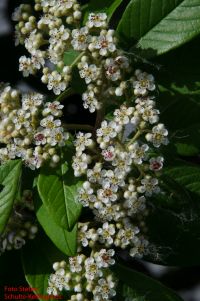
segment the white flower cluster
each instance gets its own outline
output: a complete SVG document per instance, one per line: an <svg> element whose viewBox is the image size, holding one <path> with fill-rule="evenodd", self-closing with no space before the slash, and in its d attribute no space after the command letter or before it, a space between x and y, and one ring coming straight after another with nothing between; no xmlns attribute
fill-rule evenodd
<svg viewBox="0 0 200 301"><path fill-rule="evenodd" d="M142 232L145 226L144 217L148 212L146 206L147 198L160 192L158 176L163 166L164 159L160 154L158 148L168 144L168 133L163 124L159 123L159 112L156 108L155 98L148 94L155 89L154 77L140 70L136 70L134 77L131 78L132 88L132 94L137 96L134 107L125 103L118 109L115 110L111 121L103 120L101 126L96 132L96 144L91 133L78 133L75 143L76 150L76 154L73 158L73 166L75 177L86 176L87 179L79 190L78 200L85 207L89 207L92 211L95 217L93 222L79 223L79 231L78 240L80 245L79 250L80 252L84 246L95 250L104 246L104 252L109 252L115 247L128 250L131 257L141 258L143 254L148 253L148 242L144 237ZM130 135L126 136L127 126L132 129ZM91 300L103 300L105 299L94 299Z"/></svg>
<svg viewBox="0 0 200 301"><path fill-rule="evenodd" d="M70 292L71 296L69 300L85 301L89 300L98 301L109 300L116 295L115 289L116 283L108 267L115 263L114 257L114 248L126 249L132 257L142 257L148 250L148 242L144 237L144 217L148 212L146 204L147 198L160 192L158 176L163 166L164 159L158 149L163 145L168 144L168 132L163 124L159 122L159 112L156 108L153 92L156 88L153 75L147 73L140 70L133 71L128 57L124 51L118 49L114 30L109 29L106 13L89 14L86 24L82 27L80 5L74 0L35 0L35 10L41 12L41 16L39 20L32 16L32 12L30 6L22 6L14 13L14 19L19 22L16 28L16 36L20 43L24 44L31 57L21 56L20 61L20 69L25 76L36 73L40 68L43 72L42 82L57 95L66 90L72 78L72 69L77 66L80 77L84 80L87 87L82 96L84 108L88 109L92 113L104 107L107 102L115 103L118 97L124 98L128 101L115 110L111 121L104 120L94 134L78 132L75 144L76 151L72 165L76 177L85 176L86 180L78 192L78 200L85 207L89 207L94 215L94 220L79 224L78 240L79 244L78 252L83 252L83 246L92 250L89 257L81 253L74 257L69 258L69 262L55 263L53 267L55 272L50 277L49 281L48 294L57 295L64 289ZM56 110L61 108L59 103L54 102L55 111L46 104L42 111L43 117L34 135L36 149L40 149L40 153L47 144L51 146L62 145L66 137L64 132L60 130L60 120L54 118L59 115ZM64 65L64 53L73 49L74 62L70 65ZM25 114L23 118L23 129L28 126L29 116ZM131 134L127 135L127 127L131 128ZM45 155L51 153L45 149Z"/></svg>
<svg viewBox="0 0 200 301"><path fill-rule="evenodd" d="M13 249L17 250L22 248L25 244L27 239L34 239L38 231L38 227L34 221L34 217L33 213L34 209L32 197L32 191L28 190L24 190L22 196L21 200L16 202L13 208L13 211L11 215L4 231L0 235L0 255L7 250L11 250Z"/></svg>
<svg viewBox="0 0 200 301"><path fill-rule="evenodd" d="M107 15L104 13L90 13L87 21L84 27L81 27L81 13L79 4L74 0L46 1L36 1L35 10L43 13L38 21L32 14L33 10L30 5L22 5L17 9L13 15L13 20L17 21L16 30L17 43L24 44L30 55L29 57L23 56L20 59L19 69L25 77L35 73L41 69L43 73L42 78L42 82L47 84L48 89L53 91L57 96L67 88L72 78L71 74L73 65L78 65L80 77L84 79L87 85L87 89L82 96L85 108L88 108L92 114L95 110L100 108L102 97L111 97L109 95L122 96L128 84L122 80L124 74L131 70L128 58L124 55L123 51L117 49L117 41L114 30L107 29L108 25ZM66 66L63 61L64 53L73 49L78 53L74 63L70 66ZM143 79L143 90L147 85L151 90L154 87L146 83L152 79Z"/></svg>
<svg viewBox="0 0 200 301"><path fill-rule="evenodd" d="M81 15L80 6L76 0L57 0L53 1L45 0L35 0L35 5L33 9L30 5L23 4L18 7L13 14L13 20L17 22L16 29L16 44L24 44L26 49L31 56L22 56L19 60L19 70L22 71L25 77L35 74L38 70L42 69L43 72L42 81L47 84L49 90L53 90L55 94L59 94L66 89L71 78L71 69L63 65L63 56L66 51L72 47L72 30L66 27L79 27ZM38 15L38 11L41 18L35 18L34 14ZM61 71L57 71L57 65ZM48 67L52 64L52 68Z"/></svg>
<svg viewBox="0 0 200 301"><path fill-rule="evenodd" d="M109 300L116 295L115 286L116 288L116 282L113 275L109 270L108 267L114 264L115 260L113 258L115 251L112 249L107 250L102 248L99 252L94 252L90 257L86 257L84 254L80 254L75 257L70 257L68 263L64 261L54 263L53 268L55 273L50 275L49 281L49 285L47 290L48 294L56 296L63 290L69 291L72 294L70 299L67 301L87 301L91 300L98 301Z"/></svg>
<svg viewBox="0 0 200 301"><path fill-rule="evenodd" d="M56 146L64 146L65 142L68 138L68 133L66 133L61 125L61 120L59 119L62 114L62 110L63 106L57 101L51 102L44 102L44 97L38 93L26 93L21 95L19 91L13 89L8 85L4 85L0 90L0 141L1 145L0 152L0 162L2 163L8 160L18 158L22 158L26 165L32 169L39 168L45 161L50 160L52 165L56 163L61 159L57 154Z"/></svg>

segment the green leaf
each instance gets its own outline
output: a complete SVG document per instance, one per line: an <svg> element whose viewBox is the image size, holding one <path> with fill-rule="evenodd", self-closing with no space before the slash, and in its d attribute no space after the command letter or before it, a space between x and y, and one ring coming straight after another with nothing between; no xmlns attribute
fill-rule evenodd
<svg viewBox="0 0 200 301"><path fill-rule="evenodd" d="M1 166L0 167L0 184L2 188L1 192L0 193L0 233L2 233L5 227L11 213L13 206L14 201L18 193L19 181L20 181L21 173L21 169L22 165L21 160L11 160L13 161L9 161Z"/></svg>
<svg viewBox="0 0 200 301"><path fill-rule="evenodd" d="M171 265L188 266L195 265L200 263L199 255L200 249L200 243L199 239L200 235L200 222L199 218L200 210L200 167L197 165L187 163L180 160L178 161L174 161L171 167L166 168L163 179L165 185L164 188L165 194L152 199L153 207L146 221L147 229L148 229L147 236L150 243L148 254L146 254L145 259L148 260L165 265Z"/></svg>
<svg viewBox="0 0 200 301"><path fill-rule="evenodd" d="M58 167L53 169L49 168L43 168L39 176L37 185L39 194L45 206L50 213L54 218L57 225L71 232L77 222L80 215L82 206L78 202L77 198L77 194L78 188L82 185L82 181L74 177L74 173L71 165L72 161L72 154L68 151L67 155L63 157L62 162L58 166Z"/></svg>
<svg viewBox="0 0 200 301"><path fill-rule="evenodd" d="M157 105L160 110L162 114L162 122L165 123L167 128L171 131L176 133L177 130L181 130L189 128L194 125L199 123L200 107L200 103L194 99L191 95L184 95L170 89L164 88L160 86L160 93Z"/></svg>
<svg viewBox="0 0 200 301"><path fill-rule="evenodd" d="M78 51L72 49L70 50L65 52L64 55L64 64L67 66L73 66L76 61L80 55L81 53Z"/></svg>
<svg viewBox="0 0 200 301"><path fill-rule="evenodd" d="M87 88L87 86L84 79L80 78L79 71L76 65L80 60L84 53L85 52L80 53L79 51L76 51L72 49L64 53L64 64L71 67L72 69L72 75L71 88L73 89L74 93L77 93L82 94ZM64 96L67 97L67 95L65 96L65 91L64 91L59 98L59 99L63 97ZM69 92L71 93L72 91L70 90Z"/></svg>
<svg viewBox="0 0 200 301"><path fill-rule="evenodd" d="M200 59L199 52L200 36L190 42L175 50L157 58L156 62L164 67L160 71L158 79L159 83L163 86L185 96L189 96L193 98L197 102L199 102L200 88Z"/></svg>
<svg viewBox="0 0 200 301"><path fill-rule="evenodd" d="M120 290L121 290L121 294L123 298L123 301L125 297L125 300L130 301L145 301L146 299L146 297L144 296L139 296L138 298L138 294L135 291L135 290L131 288L131 287L124 284L122 284Z"/></svg>
<svg viewBox="0 0 200 301"><path fill-rule="evenodd" d="M175 135L174 136L171 141L173 141L176 147L177 153L182 156L197 156L200 152L200 138L199 140L200 134L200 124L196 124L183 130L176 131Z"/></svg>
<svg viewBox="0 0 200 301"><path fill-rule="evenodd" d="M177 294L170 289L166 287L159 282L141 273L135 271L120 264L116 264L112 269L123 284L132 288L132 293L135 299L131 299L129 300L140 301L138 300L147 301L183 301ZM121 294L126 298L127 288L124 292L124 288L122 284L122 289Z"/></svg>
<svg viewBox="0 0 200 301"><path fill-rule="evenodd" d="M168 177L169 176L174 179L181 185L188 189L189 191L194 192L198 195L200 196L200 166L194 164L190 164L184 163L170 168L166 168L165 173Z"/></svg>
<svg viewBox="0 0 200 301"><path fill-rule="evenodd" d="M92 12L94 13L103 12L107 13L108 17L108 19L109 21L115 11L119 6L122 2L122 0L100 0L102 1L91 0L88 5L87 10L85 14L83 23L85 24L87 20L89 13Z"/></svg>
<svg viewBox="0 0 200 301"><path fill-rule="evenodd" d="M59 250L60 250L65 254L69 256L75 256L76 252L77 225L75 225L73 230L70 232L62 228L57 225L45 206L41 201L38 195L36 195L34 199L34 202L36 211L36 215L40 223L47 235L49 237Z"/></svg>
<svg viewBox="0 0 200 301"><path fill-rule="evenodd" d="M36 238L32 241L30 241L23 247L22 252L22 261L26 280L32 288L36 288L35 294L37 295L39 300L44 300L44 295L46 296L47 294L48 280L51 273L53 273L53 266L52 268L54 262L61 261L65 259L65 255L58 251L48 238L44 235L38 234Z"/></svg>
<svg viewBox="0 0 200 301"><path fill-rule="evenodd" d="M130 44L133 40L138 41L135 48L139 50L143 56L151 57L165 53L191 40L200 33L200 0L132 0L125 11L118 28L118 32L122 39L126 39Z"/></svg>

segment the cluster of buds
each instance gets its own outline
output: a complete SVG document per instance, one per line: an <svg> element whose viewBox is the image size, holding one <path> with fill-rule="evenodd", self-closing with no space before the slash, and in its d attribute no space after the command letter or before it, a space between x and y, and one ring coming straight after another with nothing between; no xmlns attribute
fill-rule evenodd
<svg viewBox="0 0 200 301"><path fill-rule="evenodd" d="M38 228L34 216L34 211L32 195L32 191L28 190L24 190L20 201L16 201L11 215L4 231L0 235L0 254L7 250L11 250L13 249L17 250L22 248L25 244L27 239L34 239L38 231Z"/></svg>
<svg viewBox="0 0 200 301"><path fill-rule="evenodd" d="M100 108L102 97L107 98L111 95L122 96L127 87L127 83L123 79L125 74L130 73L131 69L129 60L122 50L117 49L117 41L114 30L108 29L108 22L106 13L90 13L85 26L81 27L81 13L79 4L75 0L51 1L42 0L36 1L35 10L44 12L38 21L34 16L30 15L33 10L29 5L22 5L17 9L13 15L13 20L18 21L16 28L16 36L20 43L24 45L30 56L22 56L19 61L19 69L25 77L35 73L42 68L43 75L41 79L43 83L47 84L48 89L53 91L57 95L66 89L70 83L72 76L72 67L76 64L79 70L80 77L84 79L87 85L87 89L82 96L85 108L88 108L92 112ZM73 50L77 52L77 57L70 67L64 64L64 53ZM25 16L29 20L27 25L22 21ZM27 10L26 14L23 10Z"/></svg>
<svg viewBox="0 0 200 301"><path fill-rule="evenodd" d="M22 71L25 77L35 74L38 70L42 69L43 74L42 81L48 85L48 89L53 90L55 94L59 94L66 89L71 78L70 72L70 68L64 67L63 60L63 56L66 51L72 47L71 43L72 39L72 30L66 27L79 27L81 15L80 6L76 0L35 0L35 4L34 6L22 4L17 8L13 14L13 20L17 22L16 29L16 44L23 44L28 52L29 56L22 56L19 60L19 70ZM35 17L39 14L39 18ZM59 66L60 71L57 70Z"/></svg>
<svg viewBox="0 0 200 301"><path fill-rule="evenodd" d="M99 252L93 252L88 258L84 254L80 254L75 257L70 257L68 262L63 261L54 263L53 268L55 273L50 275L47 292L51 295L58 295L63 289L71 293L69 301L86 301L93 300L97 301L104 300L110 301L109 300L116 295L115 286L116 288L116 282L113 275L108 268L116 262L113 258L115 251L112 249L107 250L102 248Z"/></svg>
<svg viewBox="0 0 200 301"><path fill-rule="evenodd" d="M0 107L1 111L0 116L0 141L1 145L0 152L0 162L2 163L8 160L18 158L22 158L26 165L32 169L39 168L44 162L49 160L53 166L60 160L60 156L57 153L57 148L65 145L65 142L68 138L68 133L66 133L61 125L61 120L59 119L62 114L62 110L63 106L57 101L51 102L45 102L43 95L36 93L26 93L21 95L19 91L13 89L8 85L3 85L0 90Z"/></svg>

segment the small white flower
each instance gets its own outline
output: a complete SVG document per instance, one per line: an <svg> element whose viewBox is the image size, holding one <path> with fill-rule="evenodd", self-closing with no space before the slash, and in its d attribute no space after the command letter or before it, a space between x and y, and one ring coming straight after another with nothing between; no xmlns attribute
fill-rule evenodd
<svg viewBox="0 0 200 301"><path fill-rule="evenodd" d="M81 70L79 71L80 77L85 79L86 84L88 84L94 81L98 78L99 74L99 68L94 64L88 65L88 63L84 63L82 66Z"/></svg>
<svg viewBox="0 0 200 301"><path fill-rule="evenodd" d="M55 5L56 4L56 0L41 0L41 5L44 7L51 7Z"/></svg>
<svg viewBox="0 0 200 301"><path fill-rule="evenodd" d="M76 29L72 30L72 38L73 38L71 43L74 49L74 50L83 51L87 49L89 43L91 38L89 34L88 34L89 32L87 27L83 27L79 29Z"/></svg>
<svg viewBox="0 0 200 301"><path fill-rule="evenodd" d="M116 295L116 291L114 289L116 285L113 281L109 279L109 280L102 278L98 280L98 285L95 287L94 292L94 300L109 300Z"/></svg>
<svg viewBox="0 0 200 301"><path fill-rule="evenodd" d="M99 241L102 243L106 243L108 245L112 245L113 243L113 238L115 234L115 226L114 224L110 224L107 222L103 224L102 228L100 228L97 230L97 234L98 233L100 237L99 236Z"/></svg>
<svg viewBox="0 0 200 301"><path fill-rule="evenodd" d="M107 14L105 13L100 13L94 14L96 13L90 13L88 19L88 20L86 24L87 27L92 28L94 27L99 28L105 28L107 25Z"/></svg>
<svg viewBox="0 0 200 301"><path fill-rule="evenodd" d="M138 111L142 116L143 120L149 122L151 124L157 123L159 119L159 114L160 114L159 110L155 109L151 106L144 106L146 107L141 107Z"/></svg>
<svg viewBox="0 0 200 301"><path fill-rule="evenodd" d="M164 158L159 156L160 157L152 158L151 158L149 162L150 162L150 170L154 171L158 171L162 169L164 160Z"/></svg>
<svg viewBox="0 0 200 301"><path fill-rule="evenodd" d="M53 45L59 43L64 42L62 41L66 42L69 39L70 35L70 30L65 28L63 24L62 26L59 27L61 28L54 28L50 30L49 34L50 36L49 43Z"/></svg>
<svg viewBox="0 0 200 301"><path fill-rule="evenodd" d="M100 108L100 104L95 96L95 93L93 91L89 91L82 94L83 103L84 101L83 105L85 109L90 109L88 110L92 113L99 109Z"/></svg>
<svg viewBox="0 0 200 301"><path fill-rule="evenodd" d="M144 179L141 180L141 182L142 186L139 186L137 190L138 190L139 193L145 193L145 196L150 196L154 193L156 193L156 194L160 192L160 189L158 185L159 182L157 178L152 178L152 177L147 175Z"/></svg>
<svg viewBox="0 0 200 301"><path fill-rule="evenodd" d="M45 105L45 107L43 111L42 112L44 116L48 114L50 114L57 117L58 116L60 117L62 114L62 110L64 106L59 103L61 102L55 101L51 102L47 102Z"/></svg>
<svg viewBox="0 0 200 301"><path fill-rule="evenodd" d="M101 249L100 251L95 253L94 256L96 262L99 268L106 268L115 263L115 259L114 261L113 257L115 253L116 252L112 249L107 250L105 249Z"/></svg>
<svg viewBox="0 0 200 301"><path fill-rule="evenodd" d="M134 81L133 80L134 93L135 95L139 95L144 96L148 94L148 91L154 91L156 87L155 88L154 79L153 75L149 74L145 73L147 72L143 72L139 69L135 71L135 77L136 77Z"/></svg>
<svg viewBox="0 0 200 301"><path fill-rule="evenodd" d="M94 143L92 139L91 140L92 135L91 133L87 133L85 134L81 132L80 132L76 135L76 139L74 143L75 147L76 147L76 151L77 155L81 155L82 152L87 148L93 146Z"/></svg>
<svg viewBox="0 0 200 301"><path fill-rule="evenodd" d="M120 68L124 69L128 69L130 66L129 59L125 56L121 55L115 58L115 62Z"/></svg>
<svg viewBox="0 0 200 301"><path fill-rule="evenodd" d="M138 213L139 212L145 210L146 206L146 200L144 196L138 197L134 196L134 193L129 193L130 197L129 198L127 197L123 205L124 208L128 209L127 211L127 215L131 217Z"/></svg>
<svg viewBox="0 0 200 301"><path fill-rule="evenodd" d="M98 277L102 276L102 272L98 267L93 257L90 257L85 260L85 267L86 273L85 271L85 276L87 280L93 280Z"/></svg>
<svg viewBox="0 0 200 301"><path fill-rule="evenodd" d="M37 35L38 33L36 29L34 30L30 33L30 34L28 38L26 38L24 44L25 44L25 48L27 49L29 53L33 53L31 52L34 51L39 48L38 45L39 47L38 43L37 38L38 40Z"/></svg>
<svg viewBox="0 0 200 301"><path fill-rule="evenodd" d="M19 71L22 71L23 72L23 76L26 77L27 77L31 74L35 74L35 69L30 58L28 58L25 56L21 56L19 60Z"/></svg>
<svg viewBox="0 0 200 301"><path fill-rule="evenodd" d="M168 140L167 135L168 137L168 132L166 128L165 130L164 124L158 124L157 126L153 127L152 132L153 133L149 133L145 136L147 141L152 142L155 147L160 147L163 143L163 145L167 145L169 141Z"/></svg>
<svg viewBox="0 0 200 301"><path fill-rule="evenodd" d="M44 160L43 159L40 155L36 155L33 157L26 158L24 159L25 161L26 166L27 166L31 169L33 170L38 169L40 168Z"/></svg>
<svg viewBox="0 0 200 301"><path fill-rule="evenodd" d="M100 200L107 205L108 204L111 202L115 202L116 201L118 197L116 193L118 189L118 187L116 186L112 186L111 183L107 182L105 183L103 183L102 188L97 190L97 195L99 200Z"/></svg>
<svg viewBox="0 0 200 301"><path fill-rule="evenodd" d="M123 216L124 218L124 212L121 207L120 205L116 204L111 204L109 205L103 206L94 211L97 221L104 222L115 220L113 221L118 222Z"/></svg>
<svg viewBox="0 0 200 301"><path fill-rule="evenodd" d="M15 117L13 119L13 123L15 124L15 128L18 130L19 130L23 127L28 128L30 127L30 116L31 116L30 112L28 112L22 109L18 109L20 110L16 110L15 115Z"/></svg>
<svg viewBox="0 0 200 301"><path fill-rule="evenodd" d="M110 146L106 149L102 150L102 154L104 158L105 161L112 161L115 157L116 153L115 155L115 148L112 146Z"/></svg>
<svg viewBox="0 0 200 301"><path fill-rule="evenodd" d="M101 124L101 128L99 129L97 129L97 142L100 143L100 148L101 146L101 142L107 143L110 142L111 139L116 137L119 132L121 131L122 127L118 124L116 122L112 121L108 123L108 122L104 120Z"/></svg>
<svg viewBox="0 0 200 301"><path fill-rule="evenodd" d="M31 62L34 68L38 70L44 66L45 62L44 57L45 57L45 53L39 50L33 50L31 54Z"/></svg>
<svg viewBox="0 0 200 301"><path fill-rule="evenodd" d="M138 110L142 109L140 108L151 106L152 108L155 107L156 103L154 100L156 98L153 96L146 96L142 97L138 97L135 101L136 105L137 103L136 108Z"/></svg>
<svg viewBox="0 0 200 301"><path fill-rule="evenodd" d="M115 60L111 58L107 58L105 63L106 75L107 78L113 81L117 81L117 80L121 79L121 73L119 65L114 61Z"/></svg>
<svg viewBox="0 0 200 301"><path fill-rule="evenodd" d="M143 238L140 238L134 241L134 247L130 249L130 252L129 253L131 257L142 258L145 253L147 250L147 248L149 244L149 242Z"/></svg>
<svg viewBox="0 0 200 301"><path fill-rule="evenodd" d="M88 169L87 172L87 176L88 180L92 183L98 183L100 181L101 177L102 164L98 162L99 163L96 163L94 167L92 168L94 169Z"/></svg>
<svg viewBox="0 0 200 301"><path fill-rule="evenodd" d="M15 157L17 154L15 149L13 149L12 145L7 145L7 147L5 148L0 148L0 162L3 163L6 161L13 159L15 159Z"/></svg>
<svg viewBox="0 0 200 301"><path fill-rule="evenodd" d="M66 141L68 140L69 136L69 134L63 131L65 130L61 127L60 127L52 129L50 132L47 131L48 134L49 132L49 137L47 138L47 142L52 146L57 146L55 145L64 146Z"/></svg>
<svg viewBox="0 0 200 301"><path fill-rule="evenodd" d="M125 105L121 105L120 109L116 109L114 112L115 119L114 120L118 123L122 125L126 125L126 124L130 123L132 117L135 110L133 107L128 107Z"/></svg>
<svg viewBox="0 0 200 301"><path fill-rule="evenodd" d="M135 142L135 143L129 146L129 150L131 153L131 158L133 159L134 163L138 164L142 164L143 160L146 160L147 156L146 152L148 151L149 147L147 144L144 144L140 146L138 142Z"/></svg>
<svg viewBox="0 0 200 301"><path fill-rule="evenodd" d="M85 154L84 152L83 154L80 154L82 155L76 157L76 156L73 157L73 161L72 166L74 170L74 175L77 177L82 176L80 175L85 174L89 163L91 163L91 158L90 156Z"/></svg>
<svg viewBox="0 0 200 301"><path fill-rule="evenodd" d="M78 273L81 272L83 267L82 266L83 263L85 259L85 256L83 255L79 255L75 257L69 257L70 270L74 273L74 272Z"/></svg>
<svg viewBox="0 0 200 301"><path fill-rule="evenodd" d="M63 80L62 76L56 71L54 71L48 75L48 86L47 86L49 90L53 90L53 92L57 95L58 95L67 88L67 82Z"/></svg>
<svg viewBox="0 0 200 301"><path fill-rule="evenodd" d="M37 132L34 136L35 144L38 145L42 145L46 144L46 138L44 133L42 132Z"/></svg>
<svg viewBox="0 0 200 301"><path fill-rule="evenodd" d="M112 30L107 30L109 31L103 30L102 30L99 37L97 37L97 39L94 43L94 45L93 45L95 49L99 50L99 54L102 56L106 56L110 54L111 53L115 52L116 48L116 40L114 37L114 31Z"/></svg>
<svg viewBox="0 0 200 301"><path fill-rule="evenodd" d="M72 6L77 2L73 0L57 0L54 6L54 11L57 12L55 11L59 10L59 12L64 12L65 14L66 10L68 10L72 8Z"/></svg>
<svg viewBox="0 0 200 301"><path fill-rule="evenodd" d="M132 165L133 159L131 158L131 154L126 152L119 152L115 158L112 162L112 164L115 168L115 172L116 176L121 177L125 177L126 174L130 172L131 168L131 163Z"/></svg>
<svg viewBox="0 0 200 301"><path fill-rule="evenodd" d="M78 241L80 241L82 243L83 247L87 247L89 242L89 240L91 237L90 232L88 230L88 225L86 224L84 225L80 227L79 226L78 237Z"/></svg>
<svg viewBox="0 0 200 301"><path fill-rule="evenodd" d="M51 131L51 130L56 128L59 127L60 127L61 123L61 121L59 119L55 120L54 121L54 116L50 115L48 116L45 118L44 118L40 121L40 125L47 130L47 132Z"/></svg>
<svg viewBox="0 0 200 301"><path fill-rule="evenodd" d="M96 198L94 194L93 195L94 191L91 187L91 186L89 182L84 182L83 187L81 188L79 188L78 193L78 201L85 207L87 207L91 205L90 203L94 203L96 200Z"/></svg>
<svg viewBox="0 0 200 301"><path fill-rule="evenodd" d="M31 93L26 93L22 95L22 109L27 110L25 111L29 110L33 114L37 112L39 107L42 105L44 98L44 96L43 95L38 93L33 92Z"/></svg>

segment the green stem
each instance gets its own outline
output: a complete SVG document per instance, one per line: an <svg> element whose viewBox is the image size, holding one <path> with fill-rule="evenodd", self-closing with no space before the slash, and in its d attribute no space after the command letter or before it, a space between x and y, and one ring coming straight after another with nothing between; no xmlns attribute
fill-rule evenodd
<svg viewBox="0 0 200 301"><path fill-rule="evenodd" d="M67 89L56 98L56 102L57 101L61 102L62 101L66 98L76 93L75 92L72 88L71 88L69 88Z"/></svg>
<svg viewBox="0 0 200 301"><path fill-rule="evenodd" d="M134 136L129 142L127 145L128 148L132 143L133 143L142 135L143 131L139 130L138 131Z"/></svg>
<svg viewBox="0 0 200 301"><path fill-rule="evenodd" d="M73 62L70 66L72 68L77 64L85 53L85 51L84 51L82 52L78 55L78 56Z"/></svg>

